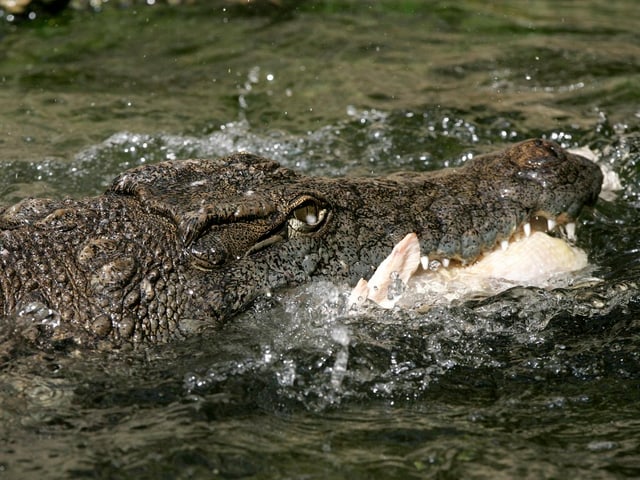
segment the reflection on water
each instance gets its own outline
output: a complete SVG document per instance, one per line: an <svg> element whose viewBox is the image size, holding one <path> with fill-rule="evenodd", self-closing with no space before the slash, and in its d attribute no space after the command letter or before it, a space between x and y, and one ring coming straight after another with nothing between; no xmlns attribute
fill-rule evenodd
<svg viewBox="0 0 640 480"><path fill-rule="evenodd" d="M632 2L529 2L526 9L513 5L481 5L474 2L380 2L370 8L351 2L304 2L283 16L229 9L223 13L205 2L176 10L162 5L73 13L20 25L3 25L0 58L0 198L5 204L29 196L95 195L102 191L114 176L129 167L171 158L215 157L243 149L267 156L306 173L328 175L379 174L399 169L424 170L460 164L470 157L513 141L542 134L569 147L588 145L622 180L623 190L585 214L578 228L578 244L588 252L599 282L551 290L517 287L488 299L475 299L426 310L346 311L347 286L318 282L264 298L221 331L175 343L131 352L40 351L28 344L10 343L16 324L2 323L0 352L0 474L10 478L227 478L334 477L379 478L620 478L640 475L638 389L640 358L638 217L640 140L636 59L640 57Z"/></svg>

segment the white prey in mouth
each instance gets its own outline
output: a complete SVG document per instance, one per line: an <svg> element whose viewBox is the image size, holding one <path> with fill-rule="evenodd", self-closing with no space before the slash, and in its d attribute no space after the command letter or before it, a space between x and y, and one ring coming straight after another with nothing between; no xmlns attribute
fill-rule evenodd
<svg viewBox="0 0 640 480"><path fill-rule="evenodd" d="M431 305L463 298L473 295L492 295L516 285L544 287L552 286L559 277L585 268L588 264L586 253L562 239L550 236L540 231L531 231L531 225L526 223L520 236L511 241L503 241L497 249L484 255L475 263L465 266L459 264L453 265L449 259L431 260L421 254L417 235L413 233L406 235L393 249L391 253L378 267L369 281L361 279L350 294L349 305L361 305L369 300L384 308ZM569 223L564 228L566 238L572 241L575 237L575 224ZM552 230L557 226L553 220L548 220L548 229Z"/></svg>

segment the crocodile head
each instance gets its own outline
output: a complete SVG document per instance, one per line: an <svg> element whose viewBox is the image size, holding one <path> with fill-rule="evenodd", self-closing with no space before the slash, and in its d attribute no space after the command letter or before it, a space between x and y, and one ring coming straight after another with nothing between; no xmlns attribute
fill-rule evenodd
<svg viewBox="0 0 640 480"><path fill-rule="evenodd" d="M62 321L76 324L93 335L138 341L155 341L218 324L249 305L257 296L285 286L298 284L317 278L350 282L369 277L397 242L411 232L417 233L423 254L441 262L470 263L523 229L570 227L583 206L595 202L603 179L599 168L590 161L562 150L556 143L530 139L498 153L476 157L459 168L423 173L399 173L377 178L332 178L303 176L263 158L243 153L215 161L205 160L172 161L133 169L119 176L105 195L82 201L29 201L0 215L2 253L6 272L2 284L5 314L34 299L61 313ZM34 280L33 269L46 277Z"/></svg>

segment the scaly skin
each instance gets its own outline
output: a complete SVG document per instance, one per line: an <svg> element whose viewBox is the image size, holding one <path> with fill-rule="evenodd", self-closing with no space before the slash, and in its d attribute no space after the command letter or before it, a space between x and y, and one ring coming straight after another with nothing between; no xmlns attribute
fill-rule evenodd
<svg viewBox="0 0 640 480"><path fill-rule="evenodd" d="M174 161L136 168L119 176L104 195L83 200L27 199L0 212L0 311L5 316L44 325L39 332L89 345L101 339L113 343L160 342L219 325L246 307L260 294L315 278L354 283L362 277L367 279L400 239L413 230L419 236L422 252L432 259L453 259L467 264L511 235L535 214L565 222L575 219L583 205L595 202L603 179L598 167L582 157L569 154L552 142L530 139L499 153L476 157L460 168L426 173L399 173L379 178L330 178L302 176L269 160L242 153L219 160Z"/></svg>

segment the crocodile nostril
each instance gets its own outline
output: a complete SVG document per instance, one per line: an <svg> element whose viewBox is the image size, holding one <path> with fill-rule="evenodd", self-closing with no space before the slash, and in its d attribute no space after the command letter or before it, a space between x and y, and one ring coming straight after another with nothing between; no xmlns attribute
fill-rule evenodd
<svg viewBox="0 0 640 480"><path fill-rule="evenodd" d="M559 146L553 143L549 143L548 147L555 157L556 158L562 158L563 156L562 150L561 150Z"/></svg>

